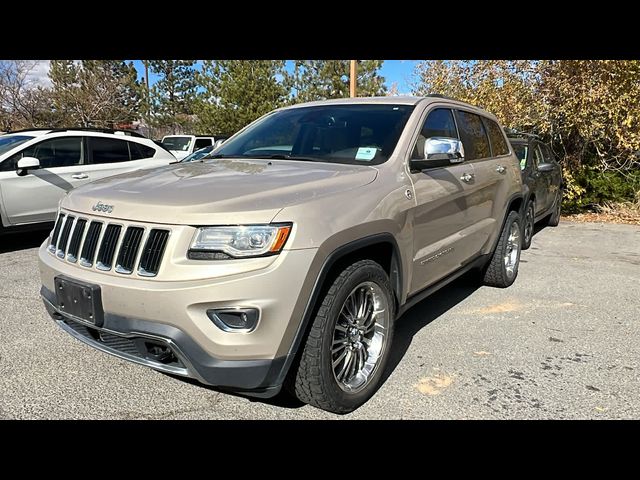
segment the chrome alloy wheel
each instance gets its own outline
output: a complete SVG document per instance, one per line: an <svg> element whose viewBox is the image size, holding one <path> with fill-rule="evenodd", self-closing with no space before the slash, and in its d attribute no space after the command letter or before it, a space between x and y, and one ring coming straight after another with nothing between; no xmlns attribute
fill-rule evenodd
<svg viewBox="0 0 640 480"><path fill-rule="evenodd" d="M347 297L338 316L334 330L331 355L333 373L336 380L341 389L347 392L354 393L363 389L371 379L381 360L387 343L390 311L387 298L381 287L375 283L367 281L356 286Z"/></svg>
<svg viewBox="0 0 640 480"><path fill-rule="evenodd" d="M505 267L506 273L509 278L513 278L514 277L519 258L521 245L520 233L520 229L517 223L513 222L510 228L509 235L503 258Z"/></svg>

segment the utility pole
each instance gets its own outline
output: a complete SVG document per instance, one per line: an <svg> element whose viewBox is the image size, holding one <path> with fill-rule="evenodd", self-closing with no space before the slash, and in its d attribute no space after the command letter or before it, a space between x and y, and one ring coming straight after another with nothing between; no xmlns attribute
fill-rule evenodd
<svg viewBox="0 0 640 480"><path fill-rule="evenodd" d="M145 77L146 95L145 99L146 107L146 117L145 122L150 135L150 128L149 123L150 125L151 109L151 104L149 86L149 69L148 60L143 60L145 72L144 79Z"/></svg>
<svg viewBox="0 0 640 480"><path fill-rule="evenodd" d="M357 60L350 60L350 97L352 98L356 97L356 82L357 78L356 65Z"/></svg>

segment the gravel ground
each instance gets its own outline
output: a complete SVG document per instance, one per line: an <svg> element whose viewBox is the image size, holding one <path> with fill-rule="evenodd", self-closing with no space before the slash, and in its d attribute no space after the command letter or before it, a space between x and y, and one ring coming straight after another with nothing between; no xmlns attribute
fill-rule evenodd
<svg viewBox="0 0 640 480"><path fill-rule="evenodd" d="M546 228L535 235L531 249L523 253L518 280L509 290L475 286L468 278L459 280L412 308L398 323L391 367L384 385L370 401L351 415L338 416L282 398L265 402L224 393L129 363L87 347L60 330L48 317L38 295L37 247L47 233L8 236L0 240L0 418L57 419L334 419L597 419L640 418L640 226L564 222L557 228Z"/></svg>

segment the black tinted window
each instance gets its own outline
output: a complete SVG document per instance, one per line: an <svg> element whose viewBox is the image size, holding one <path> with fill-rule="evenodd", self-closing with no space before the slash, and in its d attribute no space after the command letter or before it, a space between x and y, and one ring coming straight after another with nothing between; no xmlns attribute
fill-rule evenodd
<svg viewBox="0 0 640 480"><path fill-rule="evenodd" d="M500 128L496 122L483 116L484 123L487 128L491 144L492 152L493 156L505 155L509 153L509 149L503 134Z"/></svg>
<svg viewBox="0 0 640 480"><path fill-rule="evenodd" d="M212 145L211 139L207 139L199 138L201 139L196 139L195 142L194 151Z"/></svg>
<svg viewBox="0 0 640 480"><path fill-rule="evenodd" d="M155 150L151 147L134 142L128 142L130 152L131 160L138 160L142 159L151 158L155 155Z"/></svg>
<svg viewBox="0 0 640 480"><path fill-rule="evenodd" d="M458 137L451 109L438 108L429 113L421 132L421 135L426 138L437 137L443 137L458 138Z"/></svg>
<svg viewBox="0 0 640 480"><path fill-rule="evenodd" d="M46 140L31 146L12 156L3 163L3 167L7 169L15 169L20 158L27 157L36 157L40 162L41 168L52 168L66 166L72 166L82 164L82 137L64 137L54 139Z"/></svg>
<svg viewBox="0 0 640 480"><path fill-rule="evenodd" d="M88 137L89 149L91 153L90 159L93 164L113 163L129 161L130 160L128 144L126 140L98 137Z"/></svg>
<svg viewBox="0 0 640 480"><path fill-rule="evenodd" d="M489 142L485 129L480 117L475 114L463 111L456 110L456 118L461 140L464 147L466 160L472 160L486 158L491 156Z"/></svg>
<svg viewBox="0 0 640 480"><path fill-rule="evenodd" d="M555 160L550 148L545 144L540 144L540 145L544 159L546 163L551 163L555 162Z"/></svg>

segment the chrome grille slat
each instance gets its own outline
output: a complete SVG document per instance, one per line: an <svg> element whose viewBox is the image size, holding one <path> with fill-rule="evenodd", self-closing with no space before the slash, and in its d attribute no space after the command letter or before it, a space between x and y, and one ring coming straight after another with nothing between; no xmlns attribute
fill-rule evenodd
<svg viewBox="0 0 640 480"><path fill-rule="evenodd" d="M140 227L134 227L132 226L127 228L123 239L121 245L116 266L116 273L128 274L132 273L140 246L142 238L144 233L144 229Z"/></svg>
<svg viewBox="0 0 640 480"><path fill-rule="evenodd" d="M148 236L140 262L138 272L142 276L153 276L157 275L167 242L169 235L169 231L160 229L152 229Z"/></svg>
<svg viewBox="0 0 640 480"><path fill-rule="evenodd" d="M57 220L50 238L50 244L48 248L51 252L55 253L57 243L61 227L63 223L63 220L65 216L64 214L60 213Z"/></svg>
<svg viewBox="0 0 640 480"><path fill-rule="evenodd" d="M146 277L153 277L157 275L164 258L165 252L171 233L171 229L157 228L118 221L114 223L93 217L79 216L72 212L60 212L50 236L48 249L53 255L71 263L77 263L82 266L116 274L136 275Z"/></svg>
<svg viewBox="0 0 640 480"><path fill-rule="evenodd" d="M115 254L122 226L115 224L109 224L106 228L98 253L96 260L96 267L101 270L106 271L110 270L112 268L114 256Z"/></svg>
<svg viewBox="0 0 640 480"><path fill-rule="evenodd" d="M86 227L87 219L77 219L76 223L75 228L71 237L67 253L67 261L74 263L78 260L77 259L80 248L81 241Z"/></svg>
<svg viewBox="0 0 640 480"><path fill-rule="evenodd" d="M93 264L102 227L102 222L92 221L87 232L82 250L80 261L81 265L88 267L91 267Z"/></svg>
<svg viewBox="0 0 640 480"><path fill-rule="evenodd" d="M64 225L60 234L57 247L56 255L61 258L65 258L66 250L70 234L74 223L75 217L67 214Z"/></svg>

